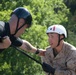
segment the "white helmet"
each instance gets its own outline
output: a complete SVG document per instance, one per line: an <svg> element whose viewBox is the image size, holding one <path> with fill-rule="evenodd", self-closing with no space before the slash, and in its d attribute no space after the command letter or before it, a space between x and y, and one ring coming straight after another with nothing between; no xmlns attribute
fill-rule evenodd
<svg viewBox="0 0 76 75"><path fill-rule="evenodd" d="M54 33L52 32L57 33L61 35L62 34L64 34L64 35L67 39L67 32L65 28L61 25L53 25L49 27L48 28L46 32L47 33Z"/></svg>

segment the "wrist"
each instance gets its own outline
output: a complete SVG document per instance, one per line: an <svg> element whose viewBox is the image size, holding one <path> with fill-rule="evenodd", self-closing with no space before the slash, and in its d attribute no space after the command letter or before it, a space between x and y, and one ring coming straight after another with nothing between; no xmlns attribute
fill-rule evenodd
<svg viewBox="0 0 76 75"><path fill-rule="evenodd" d="M35 54L39 54L39 49L37 49L35 53Z"/></svg>

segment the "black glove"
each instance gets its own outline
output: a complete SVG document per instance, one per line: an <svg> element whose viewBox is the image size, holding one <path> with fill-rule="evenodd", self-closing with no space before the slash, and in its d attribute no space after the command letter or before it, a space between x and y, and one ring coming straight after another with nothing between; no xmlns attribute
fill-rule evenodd
<svg viewBox="0 0 76 75"><path fill-rule="evenodd" d="M42 67L45 72L54 74L55 70L55 69L50 66L50 65L43 62Z"/></svg>

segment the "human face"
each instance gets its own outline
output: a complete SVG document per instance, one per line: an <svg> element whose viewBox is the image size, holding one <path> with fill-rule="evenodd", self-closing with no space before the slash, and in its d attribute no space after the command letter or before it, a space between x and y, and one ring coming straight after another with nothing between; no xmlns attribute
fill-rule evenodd
<svg viewBox="0 0 76 75"><path fill-rule="evenodd" d="M17 31L17 33L14 35L17 37L21 36L21 34L23 34L25 32L26 28L28 28L28 25L27 24L25 24L25 20L23 18L19 19L18 28L19 30ZM25 24L23 27L21 27L23 24ZM21 28L20 27L21 27ZM20 28L20 29L19 29Z"/></svg>
<svg viewBox="0 0 76 75"><path fill-rule="evenodd" d="M51 48L55 48L57 46L59 38L57 33L48 33L48 40L51 47Z"/></svg>

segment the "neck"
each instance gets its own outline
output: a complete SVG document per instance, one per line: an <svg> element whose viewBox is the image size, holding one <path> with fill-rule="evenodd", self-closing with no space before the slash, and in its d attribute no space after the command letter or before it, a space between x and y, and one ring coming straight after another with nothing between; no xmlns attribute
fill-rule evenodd
<svg viewBox="0 0 76 75"><path fill-rule="evenodd" d="M54 49L59 53L62 49L64 41L63 40L59 43L61 44Z"/></svg>

